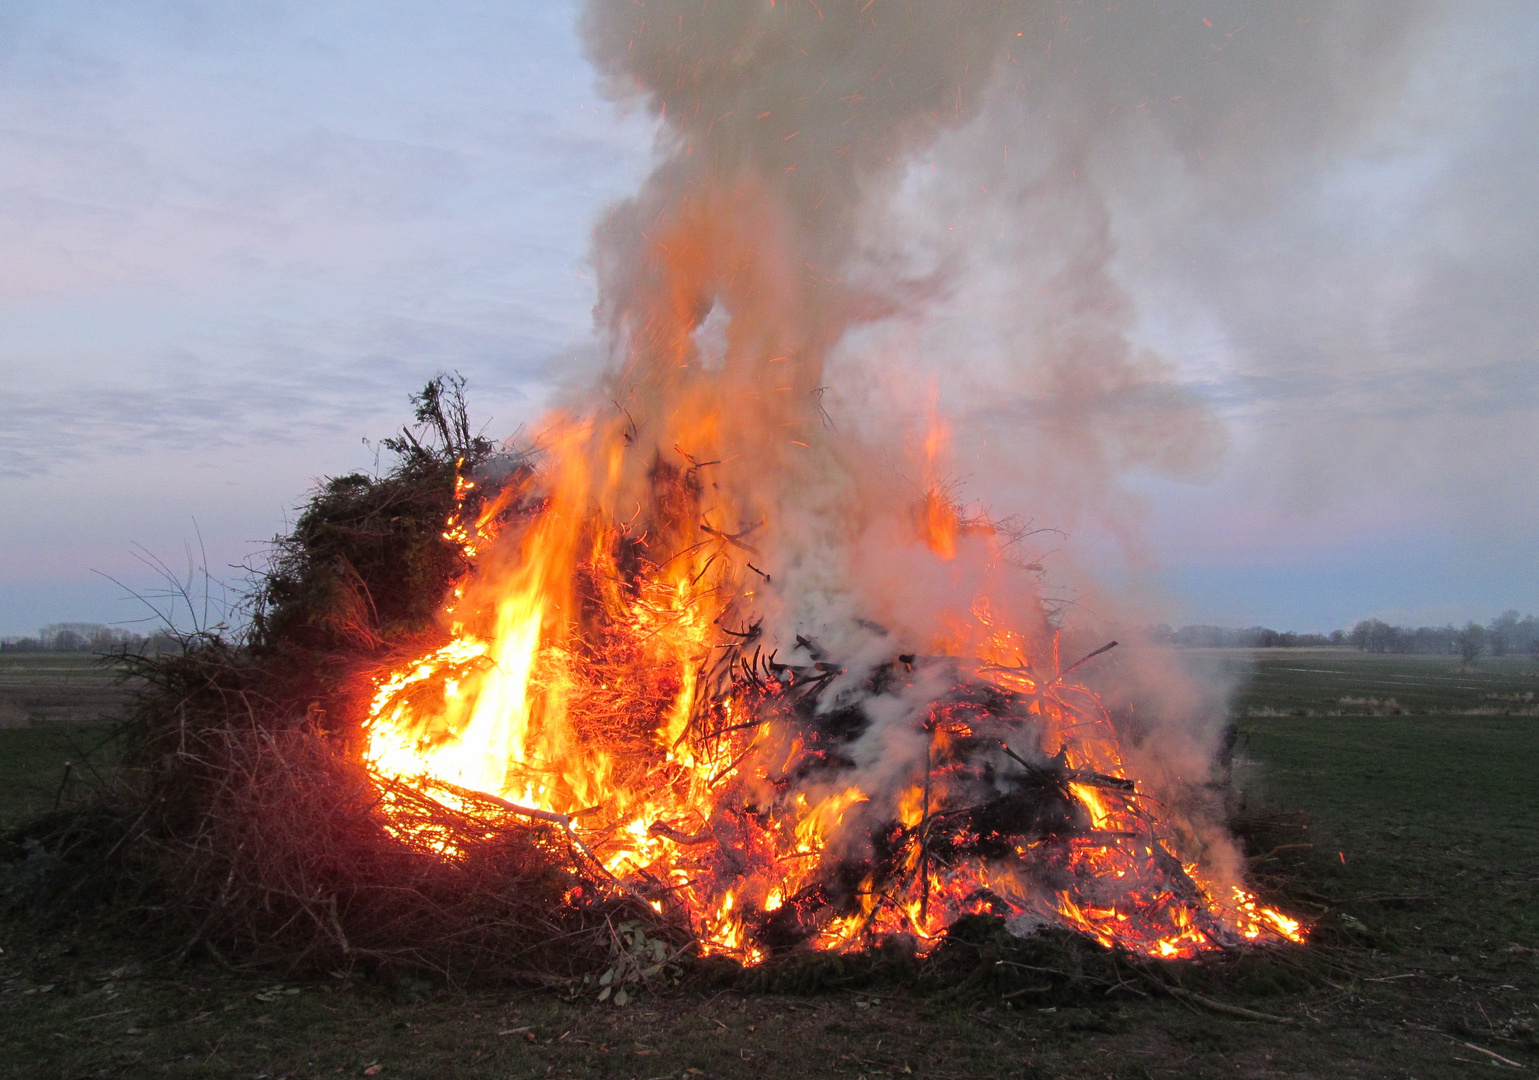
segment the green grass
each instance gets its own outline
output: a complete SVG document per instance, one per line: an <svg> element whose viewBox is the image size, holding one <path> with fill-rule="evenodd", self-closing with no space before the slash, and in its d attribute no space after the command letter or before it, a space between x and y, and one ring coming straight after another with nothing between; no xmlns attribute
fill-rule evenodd
<svg viewBox="0 0 1539 1080"><path fill-rule="evenodd" d="M1344 649L1211 650L1230 670L1250 677L1234 705L1238 715L1281 712L1322 715L1392 713L1522 713L1539 716L1539 661L1529 656L1484 657L1466 668L1455 657L1360 653Z"/></svg>
<svg viewBox="0 0 1539 1080"><path fill-rule="evenodd" d="M1308 979L1210 979L1210 997L1300 1021L1290 1026L1253 1022L1135 993L1055 1006L994 999L918 996L899 986L798 998L683 989L620 1008L538 992L453 992L409 979L342 979L274 989L283 973L232 974L207 964L177 968L89 928L0 922L0 1077L357 1077L378 1064L378 1077L751 1077L860 1076L1158 1078L1221 1077L1481 1077L1503 1067L1468 1043L1539 1068L1539 892L1539 717L1522 715L1522 697L1539 683L1520 660L1464 672L1447 660L1279 650L1254 656L1255 680L1236 702L1250 814L1271 820L1285 850L1257 863L1257 876L1285 883L1298 910L1324 920L1300 961ZM0 731L4 787L59 759L56 728ZM1342 698L1386 698L1414 711L1409 716L1342 715Z"/></svg>
<svg viewBox="0 0 1539 1080"><path fill-rule="evenodd" d="M1399 894L1420 899L1368 910L1403 938L1454 950L1472 959L1514 944L1539 944L1539 906L1534 903L1539 863L1539 718L1435 715L1384 718L1283 718L1246 721L1245 753L1265 763L1260 780L1271 804L1308 807L1314 820L1314 841L1323 861L1321 890L1340 897Z"/></svg>
<svg viewBox="0 0 1539 1080"><path fill-rule="evenodd" d="M127 694L115 665L93 654L54 652L0 652L0 828L42 812L84 790L109 760L107 741L112 718L119 714Z"/></svg>
<svg viewBox="0 0 1539 1080"><path fill-rule="evenodd" d="M35 652L0 651L0 687L8 687L14 683L46 680L60 690L88 688L112 683L116 677L115 664L99 655L90 653L41 651Z"/></svg>
<svg viewBox="0 0 1539 1080"><path fill-rule="evenodd" d="M110 763L112 726L105 724L68 724L56 723L27 728L0 729L0 829L15 824L88 792Z"/></svg>

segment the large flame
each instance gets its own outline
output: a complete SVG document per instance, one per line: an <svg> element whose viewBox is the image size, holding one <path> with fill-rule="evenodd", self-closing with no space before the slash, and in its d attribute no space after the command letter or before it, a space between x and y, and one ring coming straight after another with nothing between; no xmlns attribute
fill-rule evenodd
<svg viewBox="0 0 1539 1080"><path fill-rule="evenodd" d="M476 791L566 827L596 874L691 927L704 948L753 961L778 948L856 948L894 934L927 944L964 913L995 912L1023 932L1051 923L1154 956L1180 956L1247 940L1301 940L1299 924L1259 905L1208 848L1213 833L1161 795L1198 781L1134 776L1112 715L1063 663L1036 570L1014 554L1010 531L963 507L949 483L952 420L932 394L925 421L904 420L909 395L889 364L868 363L866 408L835 423L822 406L829 359L859 325L894 316L912 283L882 279L880 259L862 261L860 237L915 148L975 115L1003 43L1019 40L1010 7L913 0L866 6L590 2L584 25L591 55L619 88L644 94L664 125L660 164L636 197L615 207L595 233L600 319L615 361L597 391L544 421L538 472L446 526L475 566L449 599L443 645L381 677L366 721L367 761L378 773L452 801ZM449 840L402 833L404 839L456 858ZM1108 363L1132 364L1120 343Z"/></svg>
<svg viewBox="0 0 1539 1080"><path fill-rule="evenodd" d="M813 639L774 633L785 601L768 569L776 532L762 519L745 527L708 476L721 462L656 455L636 485L626 477L638 441L633 423L557 418L529 510L499 537L489 518L447 533L477 555L477 573L453 594L452 640L381 679L367 721L367 761L382 775L444 793L474 791L565 820L616 882L690 924L704 947L754 962L779 944L848 949L898 934L929 943L963 913L1002 913L1026 929L1053 922L1152 956L1181 956L1245 940L1302 940L1300 926L1199 865L1191 851L1192 823L1154 803L1127 772L1114 722L1096 696L1060 668L1057 637L1041 619L1012 620L987 590L947 613L916 649L864 667L833 662ZM961 520L954 502L933 488L887 515L908 528L908 555L936 566L968 561L978 582L1020 575L991 526ZM922 443L930 467L943 432L936 423ZM711 419L693 426L694 442L713 443ZM891 632L865 624L866 643L894 641Z"/></svg>

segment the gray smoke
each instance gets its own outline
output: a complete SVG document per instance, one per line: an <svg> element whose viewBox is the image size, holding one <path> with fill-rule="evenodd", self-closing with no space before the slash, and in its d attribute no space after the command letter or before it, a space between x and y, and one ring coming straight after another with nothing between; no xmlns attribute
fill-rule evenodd
<svg viewBox="0 0 1539 1080"><path fill-rule="evenodd" d="M848 658L923 638L984 594L1007 620L1040 635L1044 596L1036 578L1005 569L977 543L943 564L915 550L906 507L936 484L1061 531L1027 536L1018 561L1048 557L1048 603L1064 600L1070 652L1129 622L1156 621L1137 576L1148 564L1140 502L1128 478L1210 476L1229 439L1210 402L1169 359L1141 343L1126 256L1174 223L1256 215L1359 136L1403 89L1435 8L1414 2L1250 4L848 2L655 0L590 0L580 24L590 55L614 98L640 102L662 119L656 167L636 196L614 207L595 233L599 320L613 355L605 390L643 445L720 459L718 489L743 528L760 521L779 584L781 637L810 629ZM1220 711L1218 693L1136 653L1116 664L1111 693L1166 719L1140 735L1147 773L1176 781L1200 775ZM920 453L930 408L948 420L950 447ZM679 420L706 406L722 419L703 431ZM1110 560L1133 575L1109 585L1101 572ZM643 483L635 470L616 507ZM879 622L886 632L858 629L857 617Z"/></svg>

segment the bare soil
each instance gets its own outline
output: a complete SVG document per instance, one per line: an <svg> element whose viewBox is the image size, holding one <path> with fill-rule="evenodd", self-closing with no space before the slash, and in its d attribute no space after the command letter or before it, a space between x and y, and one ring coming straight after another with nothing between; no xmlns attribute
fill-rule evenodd
<svg viewBox="0 0 1539 1080"><path fill-rule="evenodd" d="M723 991L687 984L619 1007L547 992L456 988L407 976L364 979L342 972L320 982L290 983L279 971L235 972L207 963L173 966L113 928L10 917L0 924L0 1077L620 1077L634 1078L860 1076L1158 1078L1163 1077L1444 1077L1539 1069L1539 720L1521 708L1539 680L1520 660L1461 672L1456 661L1374 657L1343 651L1271 650L1224 659L1254 672L1237 704L1242 778L1250 795L1254 873L1321 926L1316 943L1292 955L1247 957L1220 974L1194 966L1168 972L1208 1000L1172 998L1145 985L1073 1001L993 997L964 989L925 996L891 983L798 996ZM0 731L0 822L49 807L59 795L64 760L110 755L98 728L44 721ZM89 713L102 686L65 671L51 690L35 671L26 693ZM1383 682L1416 688L1408 713L1374 712L1341 699L1384 699ZM1287 1023L1212 1011L1213 1000Z"/></svg>

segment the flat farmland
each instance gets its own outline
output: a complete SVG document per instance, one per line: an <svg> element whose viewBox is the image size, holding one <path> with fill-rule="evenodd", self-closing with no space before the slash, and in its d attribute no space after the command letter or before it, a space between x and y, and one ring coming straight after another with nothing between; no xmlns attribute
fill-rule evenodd
<svg viewBox="0 0 1539 1080"><path fill-rule="evenodd" d="M1241 816L1255 880L1316 925L1316 943L1287 957L1253 956L1218 973L1197 965L1167 971L1208 1000L1179 1000L1143 989L1050 1000L974 988L922 995L903 985L868 983L801 996L684 986L618 1008L549 993L354 979L291 980L281 971L234 972L208 964L182 965L79 924L0 919L0 1076L264 1077L749 1077L862 1076L1148 1078L1225 1077L1477 1077L1539 1066L1539 717L1534 710L1539 664L1522 657L1486 658L1466 671L1450 658L1374 656L1339 650L1219 650L1193 658L1235 679L1236 775L1246 794ZM58 788L64 761L102 738L90 725L43 722L0 730L0 816L8 820L85 794Z"/></svg>
<svg viewBox="0 0 1539 1080"><path fill-rule="evenodd" d="M87 791L93 770L108 763L110 728L129 695L114 665L88 653L0 653L0 823L14 823Z"/></svg>
<svg viewBox="0 0 1539 1080"><path fill-rule="evenodd" d="M1482 715L1539 715L1539 660L1529 656L1485 657L1466 667L1456 657L1364 653L1343 649L1260 649L1256 650L1206 650L1208 655L1243 679L1234 706L1238 718L1284 714L1329 716L1396 713Z"/></svg>
<svg viewBox="0 0 1539 1080"><path fill-rule="evenodd" d="M0 652L0 728L26 727L57 723L77 723L90 722L114 713L124 702L126 694L113 664L91 654L60 652Z"/></svg>

